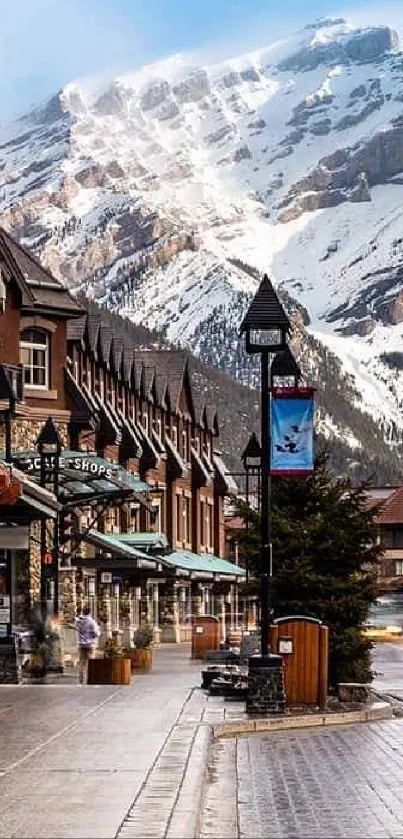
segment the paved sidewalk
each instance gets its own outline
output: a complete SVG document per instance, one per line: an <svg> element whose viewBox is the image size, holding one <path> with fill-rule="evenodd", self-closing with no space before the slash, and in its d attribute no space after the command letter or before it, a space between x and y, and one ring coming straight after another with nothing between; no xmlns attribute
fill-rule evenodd
<svg viewBox="0 0 403 839"><path fill-rule="evenodd" d="M247 736L215 741L210 756L208 778L201 828L201 839L296 839L321 839L325 837L352 839L361 836L371 839L403 838L403 720L377 723L343 726L320 730L305 730Z"/></svg>
<svg viewBox="0 0 403 839"><path fill-rule="evenodd" d="M130 687L92 686L81 687L61 681L47 686L1 686L0 691L0 837L78 839L107 839L137 837L179 837L194 836L197 790L201 790L208 745L209 727L199 727L207 701L200 690L200 664L191 663L189 646L156 650L154 673L135 676Z"/></svg>

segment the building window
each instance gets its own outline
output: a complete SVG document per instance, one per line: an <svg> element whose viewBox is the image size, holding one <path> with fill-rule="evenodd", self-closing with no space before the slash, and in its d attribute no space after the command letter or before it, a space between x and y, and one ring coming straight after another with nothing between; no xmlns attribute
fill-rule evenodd
<svg viewBox="0 0 403 839"><path fill-rule="evenodd" d="M148 412L144 411L142 415L142 426L147 435L148 434L149 426L149 421Z"/></svg>
<svg viewBox="0 0 403 839"><path fill-rule="evenodd" d="M213 534L213 507L207 502L205 506L205 514L206 512L205 521L205 545L209 551L213 548L214 541Z"/></svg>
<svg viewBox="0 0 403 839"><path fill-rule="evenodd" d="M403 560L399 560L395 561L395 575L398 576L403 576Z"/></svg>
<svg viewBox="0 0 403 839"><path fill-rule="evenodd" d="M161 500L155 500L152 502L153 510L153 515L151 524L153 532L162 532L161 505Z"/></svg>
<svg viewBox="0 0 403 839"><path fill-rule="evenodd" d="M118 508L112 507L107 510L105 517L105 532L110 533L117 533L120 531L119 524L119 512Z"/></svg>
<svg viewBox="0 0 403 839"><path fill-rule="evenodd" d="M181 543L182 537L182 495L178 494L176 496L176 541Z"/></svg>
<svg viewBox="0 0 403 839"><path fill-rule="evenodd" d="M184 427L182 431L181 438L181 454L182 458L186 463L189 462L190 457L189 438L188 427Z"/></svg>
<svg viewBox="0 0 403 839"><path fill-rule="evenodd" d="M21 331L20 342L20 362L23 366L24 370L24 383L29 386L40 388L49 388L49 334L43 330L33 328L29 328Z"/></svg>
<svg viewBox="0 0 403 839"><path fill-rule="evenodd" d="M176 425L173 425L171 429L171 439L176 449L178 448L178 431Z"/></svg>
<svg viewBox="0 0 403 839"><path fill-rule="evenodd" d="M394 529L392 530L385 530L381 536L382 544L387 548L394 548L399 549L403 548L403 529Z"/></svg>
<svg viewBox="0 0 403 839"><path fill-rule="evenodd" d="M183 536L185 543L190 544L191 542L191 498L186 496L185 496L183 500L183 519L184 525L183 532Z"/></svg>
<svg viewBox="0 0 403 839"><path fill-rule="evenodd" d="M134 533L139 532L140 528L140 511L139 504L130 504L130 513L129 532Z"/></svg>
<svg viewBox="0 0 403 839"><path fill-rule="evenodd" d="M162 436L162 422L161 417L156 417L154 420L154 430L156 434L159 439L162 439L161 434Z"/></svg>

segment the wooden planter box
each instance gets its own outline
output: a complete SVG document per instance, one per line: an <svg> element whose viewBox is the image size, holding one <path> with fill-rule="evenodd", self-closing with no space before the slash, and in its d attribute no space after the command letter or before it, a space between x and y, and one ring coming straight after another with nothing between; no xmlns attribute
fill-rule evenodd
<svg viewBox="0 0 403 839"><path fill-rule="evenodd" d="M131 680L131 663L129 658L98 658L88 660L88 684L98 685L104 684L129 685Z"/></svg>
<svg viewBox="0 0 403 839"><path fill-rule="evenodd" d="M152 670L153 657L153 653L152 649L131 649L130 654L131 668L132 672L138 671L143 672L148 672Z"/></svg>

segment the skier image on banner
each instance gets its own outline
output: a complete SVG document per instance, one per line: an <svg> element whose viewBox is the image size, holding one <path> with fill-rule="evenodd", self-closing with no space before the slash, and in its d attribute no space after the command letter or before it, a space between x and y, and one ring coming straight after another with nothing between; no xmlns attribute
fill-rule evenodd
<svg viewBox="0 0 403 839"><path fill-rule="evenodd" d="M311 430L309 425L305 424L301 424L300 426L296 425L291 425L289 429L288 433L284 434L281 440L275 446L277 451L289 454L296 454L306 450L307 444L307 437L310 433Z"/></svg>
<svg viewBox="0 0 403 839"><path fill-rule="evenodd" d="M313 463L313 448L312 444L313 422L313 406L312 399L294 398L281 398L272 400L271 465L271 471L290 473L311 471Z"/></svg>

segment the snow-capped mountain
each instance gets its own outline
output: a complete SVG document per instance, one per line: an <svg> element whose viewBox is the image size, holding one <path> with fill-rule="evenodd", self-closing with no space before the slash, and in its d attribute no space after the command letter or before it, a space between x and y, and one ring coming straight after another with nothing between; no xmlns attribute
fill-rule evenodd
<svg viewBox="0 0 403 839"><path fill-rule="evenodd" d="M237 345L237 328L261 271L269 272L294 313L296 328L294 347L308 376L322 388L319 400L320 428L325 435L342 437L358 450L367 445L354 428L355 420L336 408L341 392L356 412L370 415L388 442L400 448L403 436L403 58L396 32L387 26L356 29L341 18L309 25L292 37L212 67L195 65L190 56L178 55L101 85L84 81L69 84L48 103L1 130L0 187L0 222L40 255L50 269L70 284L150 327L164 330L170 340L190 347L204 359L225 368L243 380L253 376ZM339 360L331 398L327 370Z"/></svg>

